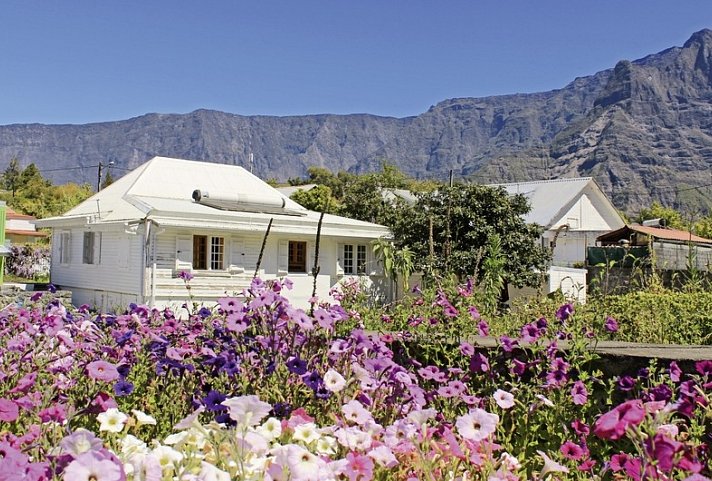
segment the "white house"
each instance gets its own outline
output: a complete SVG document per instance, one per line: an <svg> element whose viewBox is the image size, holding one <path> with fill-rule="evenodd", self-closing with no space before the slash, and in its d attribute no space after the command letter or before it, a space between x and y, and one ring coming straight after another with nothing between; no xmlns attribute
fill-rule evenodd
<svg viewBox="0 0 712 481"><path fill-rule="evenodd" d="M312 295L319 214L305 209L239 166L155 157L61 216L39 220L36 225L53 229L51 282L72 291L74 304L86 303L105 309L126 306L130 301L155 306L180 305L189 298L181 272L188 271L195 277L189 281L191 299L208 304L225 295L239 294L251 282L260 259L258 275L263 278L288 277L295 286L289 294L290 300L304 307ZM390 234L385 226L327 214L323 217L318 255L317 294L322 300L344 276L367 276L388 297L387 284L372 253L371 241Z"/></svg>
<svg viewBox="0 0 712 481"><path fill-rule="evenodd" d="M596 245L596 239L601 235L624 226L625 222L605 194L591 177L548 180L494 185L504 187L509 194L523 194L529 201L532 209L525 217L526 223L535 223L543 226L544 230L541 239L542 245L552 249L552 264L549 273L549 292L561 288L564 293L581 301L585 301L586 270L581 268L585 266L587 247Z"/></svg>

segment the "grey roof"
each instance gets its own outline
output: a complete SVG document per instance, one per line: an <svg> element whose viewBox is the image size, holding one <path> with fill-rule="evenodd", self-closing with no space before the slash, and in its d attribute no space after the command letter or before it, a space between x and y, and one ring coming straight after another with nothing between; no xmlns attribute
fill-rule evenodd
<svg viewBox="0 0 712 481"><path fill-rule="evenodd" d="M525 217L526 223L535 223L545 227L550 227L552 223L556 221L562 210L575 201L586 188L592 185L599 189L591 177L584 177L580 178L571 178L513 183L499 184L490 184L490 186L502 186L510 195L523 194L529 201L532 209Z"/></svg>

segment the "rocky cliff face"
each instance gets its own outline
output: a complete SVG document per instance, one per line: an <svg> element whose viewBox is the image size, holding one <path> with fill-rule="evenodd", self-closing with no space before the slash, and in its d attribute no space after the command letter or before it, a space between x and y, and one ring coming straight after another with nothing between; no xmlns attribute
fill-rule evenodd
<svg viewBox="0 0 712 481"><path fill-rule="evenodd" d="M612 69L578 79L561 89L543 93L452 99L439 103L421 115L401 119L366 115L317 115L288 117L242 116L203 109L186 115L150 114L124 121L82 125L0 125L0 167L17 155L23 164L34 162L56 182L77 181L96 182L96 164L111 161L123 169L132 169L155 155L161 155L248 166L249 152L254 154L254 172L264 178L284 179L303 175L311 165L363 173L375 169L386 159L414 177L445 179L452 168L457 177L469 177L478 183L592 175L620 208L633 212L655 199L670 205L692 204L711 207L710 188L693 188L712 183L712 31L704 30L695 34L683 45L634 61L621 61ZM126 170L116 169L113 174L120 175Z"/></svg>

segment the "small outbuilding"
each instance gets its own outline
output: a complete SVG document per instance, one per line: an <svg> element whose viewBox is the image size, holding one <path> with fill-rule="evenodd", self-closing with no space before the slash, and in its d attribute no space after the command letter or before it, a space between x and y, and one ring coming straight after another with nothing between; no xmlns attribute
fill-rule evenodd
<svg viewBox="0 0 712 481"><path fill-rule="evenodd" d="M154 157L63 215L38 221L37 226L53 228L51 282L73 292L73 303L93 305L108 310L134 302L155 306L179 306L188 299L208 304L226 295L238 295L249 285L255 274L264 279L288 277L295 285L289 296L297 305L307 306L316 280L316 295L323 300L343 278L360 277L386 300L390 296L387 280L372 253L371 241L391 234L385 226L326 214L321 221L321 236L317 239L320 213L307 210L240 166L158 157Z"/></svg>

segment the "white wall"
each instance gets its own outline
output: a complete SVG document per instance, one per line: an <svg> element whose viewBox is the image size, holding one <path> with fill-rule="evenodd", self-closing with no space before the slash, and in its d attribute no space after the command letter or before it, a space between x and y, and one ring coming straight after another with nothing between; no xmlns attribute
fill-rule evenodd
<svg viewBox="0 0 712 481"><path fill-rule="evenodd" d="M140 272L142 249L142 237L141 233L129 234L122 230L99 230L95 225L84 228L61 229L57 228L53 229L53 236L50 281L56 285L72 291L72 302L76 305L87 304L103 309L112 308L118 305L137 301L141 293ZM83 233L88 231L96 232L95 264L83 264ZM60 263L60 232L70 232L70 258L67 264ZM102 242L98 246L100 233Z"/></svg>
<svg viewBox="0 0 712 481"><path fill-rule="evenodd" d="M169 305L174 307L192 299L210 304L227 295L240 295L252 280L262 244L264 232L228 233L216 231L194 232L187 229L167 229L156 235L148 264L147 281L147 293L151 292L152 278L155 283L153 300L157 306ZM286 294L292 303L301 307L307 307L312 294L314 278L311 274L315 255L315 236L285 235L273 231L268 238L258 274L262 279L289 278L293 284L293 289ZM182 255L177 252L180 246L187 248L192 239L193 233L201 235L212 235L225 237L225 271L192 271L194 277L190 282L190 291L186 287L185 282L177 276L180 270L191 270L189 263L175 262ZM367 269L375 273L378 269L371 253L370 239L354 238L334 238L322 237L319 254L319 274L317 278L317 295L322 300L332 300L329 296L330 289L344 277L338 266L340 244L345 243L367 244ZM290 240L307 242L307 273L287 272L285 247ZM151 270L154 260L156 267L155 278ZM192 257L192 253L184 255L186 261ZM145 302L152 300L150 294Z"/></svg>

